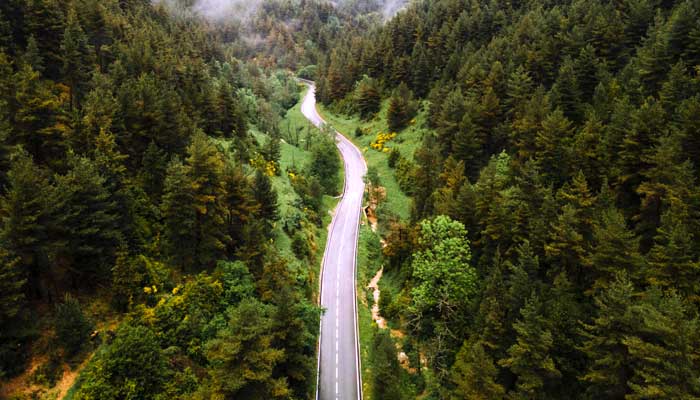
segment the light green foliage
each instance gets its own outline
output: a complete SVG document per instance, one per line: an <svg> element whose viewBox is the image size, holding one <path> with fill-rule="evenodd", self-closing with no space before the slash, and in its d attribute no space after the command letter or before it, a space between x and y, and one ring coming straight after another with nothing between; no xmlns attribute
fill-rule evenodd
<svg viewBox="0 0 700 400"><path fill-rule="evenodd" d="M474 269L469 265L471 254L466 230L462 224L444 216L439 216L434 219L423 221L420 225L420 232L418 242L421 249L414 254L412 265L413 277L415 284L411 292L413 312L418 319L440 318L445 320L449 320L472 300L476 290L477 277Z"/></svg>

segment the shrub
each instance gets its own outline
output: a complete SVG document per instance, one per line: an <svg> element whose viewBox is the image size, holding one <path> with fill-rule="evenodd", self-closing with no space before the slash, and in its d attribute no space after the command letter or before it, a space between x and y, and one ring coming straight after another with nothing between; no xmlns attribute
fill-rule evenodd
<svg viewBox="0 0 700 400"><path fill-rule="evenodd" d="M56 339L59 345L63 347L67 356L72 356L78 352L89 337L93 329L93 324L84 314L78 300L69 295L66 295L63 303L57 305L54 319Z"/></svg>

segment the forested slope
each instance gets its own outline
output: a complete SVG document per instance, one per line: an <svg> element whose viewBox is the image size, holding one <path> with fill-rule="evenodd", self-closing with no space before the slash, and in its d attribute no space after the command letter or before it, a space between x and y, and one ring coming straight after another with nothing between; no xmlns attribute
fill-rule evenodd
<svg viewBox="0 0 700 400"><path fill-rule="evenodd" d="M435 398L591 399L690 398L700 397L698 302L700 291L700 188L697 181L700 174L700 2L692 1L621 0L617 1L490 1L440 0L418 1L384 25L367 32L346 34L320 63L318 76L319 96L334 111L357 115L374 127L379 119L399 135L377 136L398 181L415 202L410 222L386 217L385 275L399 282L399 293L384 303L383 312L408 333L425 357L426 393ZM402 132L420 109L427 110L421 146L414 153L403 150ZM380 112L381 100L388 101L388 110Z"/></svg>
<svg viewBox="0 0 700 400"><path fill-rule="evenodd" d="M316 301L321 226L325 212L323 194L336 195L339 163L330 136L299 126L295 135L304 134L306 145L281 143L284 113L298 101L300 88L290 73L232 57L233 50L222 37L226 30L190 13L175 14L168 7L145 0L12 0L0 2L0 358L0 395L34 398L57 396L47 390L64 376L82 372L70 395L72 399L235 398L308 398L315 387L316 346L319 312ZM281 198L295 202L279 208L277 188L282 190Z"/></svg>

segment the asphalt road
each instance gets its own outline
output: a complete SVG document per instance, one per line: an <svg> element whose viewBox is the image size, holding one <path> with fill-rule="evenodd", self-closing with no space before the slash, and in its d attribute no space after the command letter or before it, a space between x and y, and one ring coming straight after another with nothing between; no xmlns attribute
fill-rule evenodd
<svg viewBox="0 0 700 400"><path fill-rule="evenodd" d="M361 209L364 190L363 176L366 172L366 165L361 153L351 142L341 135L337 133L337 146L344 160L345 168L345 188L331 225L323 261L321 284L321 304L325 311L321 319L320 349L318 366L319 370L319 385L317 391L317 400L351 400L361 399L361 379L359 373L359 347L357 335L356 289L356 253ZM315 88L312 83L306 82L310 86L302 105L302 112L315 126L325 123L316 110Z"/></svg>

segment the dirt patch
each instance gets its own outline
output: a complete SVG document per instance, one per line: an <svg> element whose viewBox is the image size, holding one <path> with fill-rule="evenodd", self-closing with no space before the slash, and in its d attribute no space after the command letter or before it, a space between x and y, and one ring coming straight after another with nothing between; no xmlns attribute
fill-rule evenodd
<svg viewBox="0 0 700 400"><path fill-rule="evenodd" d="M368 289L372 290L373 296L373 302L371 310L372 320L377 324L380 329L386 329L387 325L386 320L380 315L379 306L380 290L378 286L378 283L382 276L383 272L383 268L380 268L376 275L373 277L368 286Z"/></svg>

